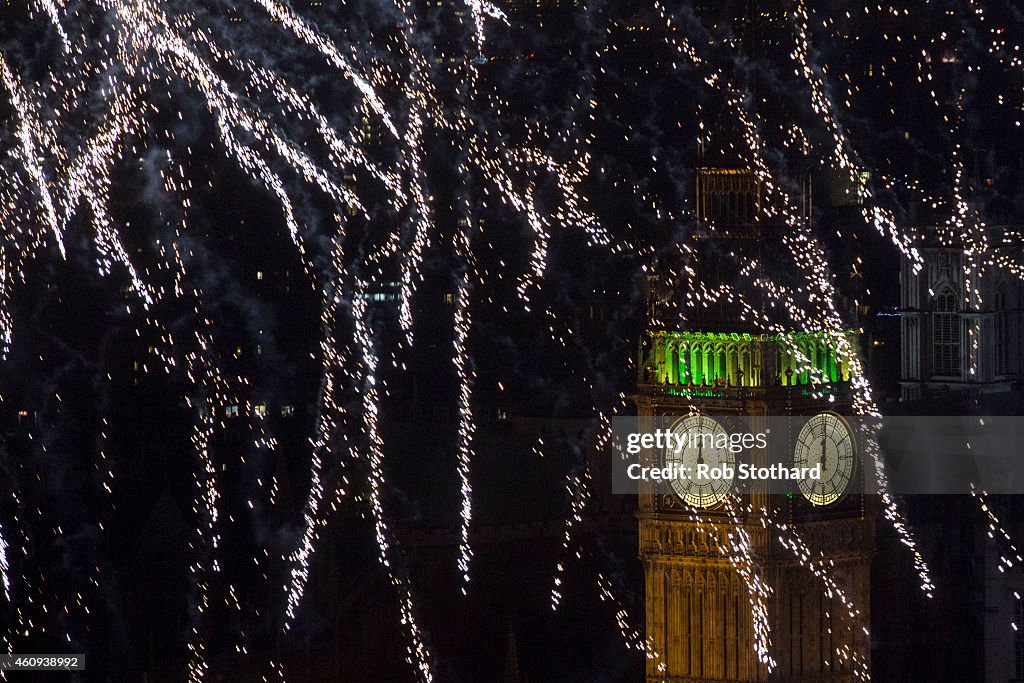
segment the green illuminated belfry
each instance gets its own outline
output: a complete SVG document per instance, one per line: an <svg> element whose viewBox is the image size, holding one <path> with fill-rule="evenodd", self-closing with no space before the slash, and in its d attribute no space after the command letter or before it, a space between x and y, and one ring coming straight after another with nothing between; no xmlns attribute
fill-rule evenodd
<svg viewBox="0 0 1024 683"><path fill-rule="evenodd" d="M758 322L767 319L764 292L753 280L769 281L781 273L772 272L771 255L781 249L780 238L789 228L763 210L766 201L764 184L751 169L732 166L701 152L702 164L695 169L696 223L690 237L684 262L670 265L658 264L648 273L647 329L639 348L638 384L655 386L673 395L705 396L709 387L717 393L741 388L770 390L777 387L816 386L849 382L855 369L848 355L857 348L857 334L850 331L814 331L770 332ZM812 212L810 176L797 170L785 179L802 221L811 221ZM736 296L722 292L745 295L745 308L738 305ZM689 280L678 275L683 271L694 274Z"/></svg>
<svg viewBox="0 0 1024 683"><path fill-rule="evenodd" d="M777 334L672 331L658 330L648 332L641 349L643 383L693 388L706 387L766 387L848 382L851 377L851 370L838 346L844 342L847 349L855 348L855 333L797 332Z"/></svg>

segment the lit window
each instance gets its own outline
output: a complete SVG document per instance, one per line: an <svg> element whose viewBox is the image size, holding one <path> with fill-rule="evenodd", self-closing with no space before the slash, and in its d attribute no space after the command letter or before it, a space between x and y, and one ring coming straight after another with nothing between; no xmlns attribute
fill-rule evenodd
<svg viewBox="0 0 1024 683"><path fill-rule="evenodd" d="M233 417L237 417L239 414L239 405L230 405L225 407L225 416L229 418Z"/></svg>
<svg viewBox="0 0 1024 683"><path fill-rule="evenodd" d="M263 280L263 275L264 277L263 271L257 271L256 278L259 281Z"/></svg>
<svg viewBox="0 0 1024 683"><path fill-rule="evenodd" d="M446 304L450 304L454 303L454 293L448 292L450 293L446 293L444 297L444 301Z"/></svg>
<svg viewBox="0 0 1024 683"><path fill-rule="evenodd" d="M294 405L282 405L280 409L282 417L289 417L294 415Z"/></svg>
<svg viewBox="0 0 1024 683"><path fill-rule="evenodd" d="M267 413L267 409L265 405L261 404L255 405L255 414L261 418L266 417Z"/></svg>

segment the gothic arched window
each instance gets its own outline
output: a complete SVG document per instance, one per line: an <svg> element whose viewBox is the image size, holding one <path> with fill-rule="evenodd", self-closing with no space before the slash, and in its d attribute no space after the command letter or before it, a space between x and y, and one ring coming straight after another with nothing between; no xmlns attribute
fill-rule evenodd
<svg viewBox="0 0 1024 683"><path fill-rule="evenodd" d="M935 310L933 320L933 342L934 374L942 376L958 376L961 370L960 353L961 344L959 308L956 294L952 290L947 288L939 292L935 298Z"/></svg>
<svg viewBox="0 0 1024 683"><path fill-rule="evenodd" d="M799 374L798 384L807 384L810 380L811 374L815 359L814 342L800 342L798 346L798 353L797 355L799 366L802 370Z"/></svg>
<svg viewBox="0 0 1024 683"><path fill-rule="evenodd" d="M675 343L668 343L666 350L666 361L665 365L666 375L666 380L668 384L675 384L678 380L677 371L678 373L678 361L676 347Z"/></svg>

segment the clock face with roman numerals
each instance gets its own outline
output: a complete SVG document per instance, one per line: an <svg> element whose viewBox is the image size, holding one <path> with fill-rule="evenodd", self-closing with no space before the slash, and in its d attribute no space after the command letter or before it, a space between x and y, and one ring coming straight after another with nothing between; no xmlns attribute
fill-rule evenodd
<svg viewBox="0 0 1024 683"><path fill-rule="evenodd" d="M698 464L706 465L711 469L726 467L734 474L736 463L735 455L726 447L715 447L727 440L727 433L723 425L714 419L703 415L692 415L680 419L672 427L673 434L687 440L680 450L666 450L665 464L678 464L689 474L690 479L672 479L671 485L675 493L687 503L698 508L710 508L723 500L732 488L732 476L702 477L697 476Z"/></svg>
<svg viewBox="0 0 1024 683"><path fill-rule="evenodd" d="M843 418L831 413L821 413L810 418L800 431L794 450L794 466L812 468L821 465L821 476L817 479L805 478L798 481L801 493L812 505L819 506L831 505L840 499L846 491L853 476L855 455L852 435Z"/></svg>

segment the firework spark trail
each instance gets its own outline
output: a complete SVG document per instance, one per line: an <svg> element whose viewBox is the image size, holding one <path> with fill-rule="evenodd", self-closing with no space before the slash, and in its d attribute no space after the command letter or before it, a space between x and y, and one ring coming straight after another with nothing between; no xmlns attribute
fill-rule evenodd
<svg viewBox="0 0 1024 683"><path fill-rule="evenodd" d="M470 12L474 23L474 34L478 54L482 55L486 38L484 27L484 23L487 18L495 19L507 24L508 20L507 16L496 6L487 0L465 0L465 4L470 8Z"/></svg>
<svg viewBox="0 0 1024 683"><path fill-rule="evenodd" d="M581 473L572 472L567 475L566 488L569 494L569 510L563 525L562 544L559 558L556 562L550 597L550 604L552 611L557 611L562 601L561 587L571 550L575 545L576 549L574 554L577 559L581 557L581 544L574 534L581 525L592 495L590 486L591 474L590 461L585 457ZM612 442L612 422L606 413L599 408L597 394L589 378L584 375L583 380L594 402L597 424L597 434L594 444L595 452L600 453ZM562 319L548 307L545 311L548 319L550 338L561 345L564 350L569 349L568 342L571 339L583 358L588 358L579 339ZM620 393L620 399L623 406L626 400Z"/></svg>
<svg viewBox="0 0 1024 683"><path fill-rule="evenodd" d="M830 572L834 565L833 561L819 554L820 560L811 559L815 556L797 530L789 524L777 520L767 509L762 507L759 511L759 517L764 527L775 531L776 540L785 548L790 551L800 564L823 584L826 598L837 598L845 610L847 631L853 634L855 626L859 626L865 637L869 637L869 631L860 612L834 579ZM851 660L855 667L855 675L862 680L867 681L871 679L869 666L865 660L846 644L836 647L836 654L842 658Z"/></svg>
<svg viewBox="0 0 1024 683"><path fill-rule="evenodd" d="M586 173L586 166L591 160L588 151L574 150L570 164L560 164L548 154L544 153L531 138L522 148L504 151L505 163L496 167L503 168L509 165L530 167L546 171L557 183L565 207L554 210L549 220L561 226L572 226L577 229L582 229L587 238L588 245L608 248L613 254L634 246L615 241L596 217L584 208L585 198L579 190ZM538 242L544 242L537 247L533 258L542 262L546 260L547 234L538 233ZM518 195L512 204L521 210L527 209L528 202ZM499 184L507 189L512 187L512 181L505 177ZM533 221L538 219L527 211L527 216L531 218L531 225L537 230L544 226L533 226ZM534 266L534 271L538 278L543 276L543 271ZM529 194L532 199L532 190Z"/></svg>
<svg viewBox="0 0 1024 683"><path fill-rule="evenodd" d="M367 298L358 295L352 303L352 315L355 326L355 340L359 350L359 377L363 384L362 405L364 434L366 441L366 459L369 469L369 497L379 551L378 560L385 569L399 594L401 619L408 632L410 643L407 647L408 661L414 666L423 681L432 681L431 654L416 620L414 602L408 580L398 574L395 565L397 551L392 547L391 538L383 507L383 494L386 484L383 468L383 441L378 428L380 392L377 375L378 362L371 330L367 326Z"/></svg>
<svg viewBox="0 0 1024 683"><path fill-rule="evenodd" d="M280 78L278 74L251 62L238 60L229 54L223 56L242 70L251 72L250 86L258 90L264 89L267 82L271 85L278 101L286 103L296 112L316 122L317 132L330 149L330 160L336 169L363 168L367 170L388 189L391 205L396 209L407 201L407 195L401 184L400 174L381 168L374 162L368 158L364 151L354 143L350 136L346 139L342 139L314 103ZM212 52L220 49L214 43L207 41L207 45Z"/></svg>
<svg viewBox="0 0 1024 683"><path fill-rule="evenodd" d="M15 627L6 629L3 635L3 639L7 646L7 653L13 652L13 642L10 636L25 632L27 619L30 619L25 609L15 609ZM14 534L19 540L17 551L23 557L29 557L29 539L25 531L24 525L18 526L21 521L17 512L15 512L7 531ZM8 569L3 572L5 582L5 595L10 595L7 588L12 578L9 573L9 559L6 554L6 550L11 548L9 541L4 539L4 559L7 564ZM23 501L19 495L16 488L11 488L10 497L15 509L19 511L23 506ZM30 587L26 577L23 572L20 577L14 576L16 580L20 579L21 589L26 590Z"/></svg>
<svg viewBox="0 0 1024 683"><path fill-rule="evenodd" d="M770 674L777 666L777 661L771 654L771 627L769 618L768 603L774 591L765 581L760 563L754 555L749 531L738 516L734 500L727 498L725 505L733 525L724 532L729 548L719 544L718 548L721 554L726 555L730 563L739 575L747 591L751 612L751 619L754 632L754 647L759 661L766 665ZM694 516L700 526L705 523L699 518Z"/></svg>
<svg viewBox="0 0 1024 683"><path fill-rule="evenodd" d="M352 168L363 168L388 188L390 201L393 207L401 206L406 196L398 173L381 168L366 155L365 151L356 144L351 133L343 139L307 95L300 93L277 73L245 59L241 59L215 42L203 33L199 33L197 37L205 48L217 58L230 64L241 73L249 74L248 95L270 93L274 102L297 114L300 119L306 119L315 123L317 133L328 148L331 167L340 171ZM360 208L355 193L347 192L342 199L349 209ZM334 195L338 192L333 189L327 193Z"/></svg>
<svg viewBox="0 0 1024 683"><path fill-rule="evenodd" d="M187 644L189 652L189 680L194 683L204 680L209 670L207 647L203 634L205 614L212 604L210 572L219 573L221 569L217 555L221 539L217 526L220 515L220 493L217 488L217 477L211 449L212 438L217 428L224 425L216 419L218 407L228 402L227 384L219 369L213 348L212 322L197 309L200 325L205 328L194 333L195 350L185 355L185 373L191 384L197 388L196 394L185 397L185 403L196 412L191 441L199 466L194 475L196 494L193 511L197 516L195 557L188 567L196 600L194 620ZM156 267L173 273L174 285L171 290L158 290L158 304L168 292L180 297L183 293L182 280L185 267L176 244L169 252L161 247L160 254L166 261ZM181 194L181 209L187 212L189 205L183 187L177 184L171 169L183 170L167 151L167 168L159 170L166 192ZM153 351L168 370L176 364L171 351L173 340L167 332L160 336L169 348L165 351L156 346ZM201 291L192 288L191 295L196 302L202 301ZM178 230L178 237L186 224L183 215ZM160 323L154 319L152 324L160 330ZM243 385L248 383L238 378Z"/></svg>
<svg viewBox="0 0 1024 683"><path fill-rule="evenodd" d="M215 430L217 405L215 367L208 355L211 351L212 341L203 334L196 334L196 342L199 350L190 355L189 374L194 385L201 388L202 395L191 441L201 468L194 476L197 489L196 505L193 510L199 518L196 534L199 542L199 557L190 564L190 573L194 588L197 592L196 616L188 646L190 652L189 665L189 683L200 683L209 669L205 641L202 635L203 617L210 603L209 593L210 589L206 560L213 557L213 570L218 571L215 555L219 542L219 535L215 530L218 517L219 492L216 487L216 471L210 451L210 443ZM200 365L201 376L195 376L193 368Z"/></svg>
<svg viewBox="0 0 1024 683"><path fill-rule="evenodd" d="M644 653L646 658L655 662L655 669L659 672L663 673L667 671L667 666L664 660L655 647L652 638L642 636L639 628L632 626L629 614L625 607L612 590L612 583L598 571L597 582L600 600L610 602L616 607L615 619L621 635L628 647Z"/></svg>
<svg viewBox="0 0 1024 683"><path fill-rule="evenodd" d="M279 176L271 171L269 165L247 146L238 141L232 130L236 125L258 136L262 132L281 144L276 149L283 156L305 161L304 155L291 149L273 133L269 133L269 126L262 122L257 122L243 112L237 102L237 97L187 45L153 9L141 4L130 7L105 1L104 6L113 11L122 24L135 38L171 60L170 70L180 72L197 86L217 113L217 121L223 143L243 167L275 194L281 205L290 234L298 242L298 226L290 199ZM308 178L312 164L302 164ZM322 175L313 172L318 181L323 181Z"/></svg>
<svg viewBox="0 0 1024 683"><path fill-rule="evenodd" d="M315 48L335 67L351 80L366 99L374 112L378 115L395 138L401 137L383 102L371 85L349 62L337 49L331 41L322 36L303 19L287 8L283 3L266 0L251 0L268 13L273 20L280 22L305 43Z"/></svg>
<svg viewBox="0 0 1024 683"><path fill-rule="evenodd" d="M453 358L459 383L458 405L459 417L457 453L461 497L459 557L457 563L463 579L462 592L466 593L465 585L470 579L470 564L473 554L469 539L472 516L472 484L470 476L470 467L473 455L473 440L475 432L475 422L471 403L475 374L468 357L467 344L472 325L470 306L472 253L469 235L472 226L468 202L463 202L464 218L459 221L459 229L455 238L456 254L463 262L464 271L460 277L455 299Z"/></svg>
<svg viewBox="0 0 1024 683"><path fill-rule="evenodd" d="M820 74L811 65L809 58L811 47L808 35L808 27L809 19L807 6L804 0L797 0L793 7L792 20L796 35L794 48L790 55L797 64L798 69L809 85L811 92L811 107L822 119L828 132L832 137L834 145L832 156L839 161L840 168L848 171L850 179L855 183L854 164L846 152L846 138L832 113L832 106L824 91L824 82Z"/></svg>
<svg viewBox="0 0 1024 683"><path fill-rule="evenodd" d="M141 280L109 218L107 206L108 187L103 184L97 186L84 188L83 192L93 215L96 237L95 242L100 253L99 270L102 275L109 275L111 270L111 260L115 260L125 266L131 280L133 289L140 297L147 308L154 302L149 289Z"/></svg>
<svg viewBox="0 0 1024 683"><path fill-rule="evenodd" d="M999 556L999 563L997 567L1001 574L1017 566L1024 566L1024 559L1007 530L1004 527L1000 519L993 510L984 491L978 491L976 487L972 482L970 493L976 500L981 511L986 515L988 522L988 537L995 542ZM1015 620L1010 623L1011 629L1015 632L1020 631L1021 625ZM1014 592L1014 598L1020 602L1021 596L1018 592Z"/></svg>
<svg viewBox="0 0 1024 683"><path fill-rule="evenodd" d="M408 165L412 174L410 191L414 200L413 236L405 259L402 265L399 321L406 334L407 344L412 345L412 327L413 323L412 304L413 292L424 252L429 245L433 213L424 191L425 181L420 149L423 135L424 119L426 115L422 91L414 86L411 101L415 103L414 109L410 112L408 130ZM418 66L413 74L413 84L418 83L422 77Z"/></svg>
<svg viewBox="0 0 1024 683"><path fill-rule="evenodd" d="M470 478L470 465L472 457L472 443L475 430L471 405L472 387L475 372L467 367L466 344L471 324L469 300L468 274L463 276L457 293L454 350L454 360L459 381L458 407L460 416L457 452L458 456L458 470L462 500L458 567L462 573L464 583L469 581L469 567L472 555L469 539L470 527L472 516L472 486Z"/></svg>
<svg viewBox="0 0 1024 683"><path fill-rule="evenodd" d="M571 473L567 476L566 489L569 495L570 504L563 532L562 543L563 558L556 564L556 570L550 596L550 604L552 611L557 611L561 604L563 596L562 589L563 577L568 559L564 557L572 545L574 529L583 522L583 514L589 501L589 483L591 478L589 461L583 464L581 472Z"/></svg>
<svg viewBox="0 0 1024 683"><path fill-rule="evenodd" d="M524 302L524 309L530 311L530 297L538 288L545 275L553 219L560 225L583 229L589 245L607 247L614 253L619 253L629 247L612 239L596 217L583 208L584 201L578 188L582 180L581 171L571 172L529 143L519 150L509 150L497 141L491 141L487 131L474 134L473 142L469 147L474 164L492 184L506 204L525 219L533 234L533 248L530 255L528 269L519 275L517 292ZM555 178L566 210L548 217L540 214L536 207L535 184L531 182L524 191L516 190L516 184L506 169L520 167L548 170ZM573 163L582 164L590 157L584 155Z"/></svg>
<svg viewBox="0 0 1024 683"><path fill-rule="evenodd" d="M980 289L976 284L983 267L1005 265L992 255L985 226L976 213L972 216L965 193L963 143L955 141L964 127L964 102L966 90L962 85L954 101L955 116L943 115L948 127L947 133L951 146L949 162L954 180L948 223L937 231L936 236L941 244L963 250L964 256L963 271L965 283L964 294L966 307L980 306ZM960 20L957 32L962 42L969 39L972 44L975 37L987 32L992 41L987 53L996 56L999 64L1006 65L1006 55L1019 50L1019 46L1014 45L1012 51L1007 49L1004 30L989 23L986 31L984 8L974 0L970 0L967 4L971 11L967 16L975 20L974 26L969 24L969 19ZM915 236L899 230L894 223L891 211L880 207L863 210L866 222L873 223L882 236L887 235L910 262L915 273L919 272L923 266L923 260L914 245ZM922 50L916 65L918 73L917 82L923 85L933 80L932 68L926 51ZM917 191L923 200L935 209L946 203L941 198L928 196L914 179L908 179L903 182L908 189ZM909 9L877 7L878 11L898 17L910 17ZM936 89L930 89L931 102L936 111L943 112L943 103ZM967 330L972 344L977 344L977 329ZM982 70L980 65L968 66L967 72ZM1015 57L1010 66L1021 66L1020 60ZM825 119L834 120L832 113L825 113ZM848 99L854 94L851 80ZM883 182L892 190L892 183L883 178ZM1010 272L1019 277L1019 271L1010 267ZM949 33L943 32L940 36L944 41ZM933 45L937 42L933 36L928 45ZM863 192L865 197L873 197L871 192ZM1005 103L1001 94L998 99L1001 104ZM865 6L865 12L869 13L872 9ZM974 374L977 368L973 367L969 370ZM830 20L823 23L829 26Z"/></svg>
<svg viewBox="0 0 1024 683"><path fill-rule="evenodd" d="M332 64L353 81L393 136L402 143L407 168L411 171L410 190L414 200L414 235L402 268L401 287L400 323L405 331L407 343L412 345L412 299L416 275L422 262L423 253L429 244L429 229L432 222L432 212L424 191L426 185L422 162L422 148L424 121L427 115L426 93L430 82L425 75L426 67L422 58L416 60L409 83L404 89L404 94L413 105L409 113L408 128L404 136L399 133L384 105L369 82L357 73L330 41L319 35L300 18L279 3L262 0L252 0L277 20L281 21L299 38L316 49ZM410 48L403 29L403 37L408 54L414 54ZM397 250L399 242L391 239L390 245Z"/></svg>
<svg viewBox="0 0 1024 683"><path fill-rule="evenodd" d="M1018 563L1024 564L1024 559L1000 519L991 508L984 491L979 492L972 482L971 487L971 494L977 501L980 509L987 517L989 526L988 535L998 542L1005 544L1007 552L1000 552L1000 564L998 568L1001 573L1009 568L1013 568Z"/></svg>
<svg viewBox="0 0 1024 683"><path fill-rule="evenodd" d="M105 89L114 94L106 102L106 107L96 134L87 141L81 154L60 177L60 186L63 191L61 220L64 225L71 219L80 199L89 188L99 183L109 186L108 176L114 161L114 156L124 138L142 131L141 113L144 108L141 102L139 87L112 74ZM130 63L124 66L130 75L133 70ZM116 235L108 239L119 240ZM59 145L56 150L61 153L62 149Z"/></svg>
<svg viewBox="0 0 1024 683"><path fill-rule="evenodd" d="M576 189L585 174L585 164L590 158L588 152L579 156L573 174L528 143L519 150L507 150L503 144L489 144L485 138L490 132L478 130L464 108L459 108L453 123L443 116L440 120L445 127L469 137L472 141L464 150L469 152L459 165L459 171L464 180L470 177L468 164L483 172L485 178L493 183L504 201L525 217L535 236L528 272L520 276L517 290L523 300L524 309L529 311L529 295L545 272L549 237L546 222L535 209L532 188L526 197L516 191L512 180L505 170L509 164L542 167L556 177L566 213L554 217L563 224L575 225L583 228L590 244L599 243L606 246L613 242L596 218L582 209L583 201ZM469 330L468 271L460 284L456 305L456 321L455 362L460 381L459 472L463 499L459 566L465 582L469 580L468 566L472 553L469 543L469 530L472 514L471 487L468 475L473 429L470 403L472 379L466 371L465 338ZM474 261L468 234L472 221L472 214L468 202L463 200L465 230L460 230L456 237L455 252L467 267ZM577 487L571 507L578 512L567 517L563 550L569 549L576 520L586 506L589 493L585 484ZM559 597L558 586L565 562L556 565L555 587L552 592L552 608L557 608ZM483 49L483 23L474 6L478 46ZM471 69L468 86L471 99L477 96L477 72ZM492 155L504 160L506 165L494 163ZM481 150L491 150L497 154L488 155ZM494 16L505 22L505 16Z"/></svg>
<svg viewBox="0 0 1024 683"><path fill-rule="evenodd" d="M60 36L65 52L70 51L70 44L68 36L60 21L60 12L64 9L62 0L35 0L40 8L48 17Z"/></svg>
<svg viewBox="0 0 1024 683"><path fill-rule="evenodd" d="M11 593L10 580L8 575L9 565L6 552L9 547L4 539L2 526L0 526L0 582L2 585L5 598L9 605L11 601ZM8 636L8 632L4 632L0 637L5 645L5 649L8 654L13 653L13 645ZM7 680L6 671L0 671L0 680Z"/></svg>
<svg viewBox="0 0 1024 683"><path fill-rule="evenodd" d="M0 361L6 360L13 337L13 322L11 313L10 298L11 277L4 245L0 244ZM3 217L0 213L0 226L4 225Z"/></svg>
<svg viewBox="0 0 1024 683"><path fill-rule="evenodd" d="M412 62L410 73L402 88L403 95L410 104L407 118L405 135L400 138L405 169L409 176L409 192L413 198L412 236L401 264L399 322L405 333L406 343L411 347L413 340L412 330L413 324L412 298L424 252L430 243L430 230L433 220L433 212L425 191L426 184L422 155L426 121L438 116L437 108L431 109L434 93L426 58L413 48L409 39L412 31L408 24L415 23L416 17L411 4L404 0L400 0L395 4L407 21L400 32L404 52ZM382 257L398 250L401 242L396 231ZM441 114L438 124L445 123L445 117Z"/></svg>
<svg viewBox="0 0 1024 683"><path fill-rule="evenodd" d="M924 261L912 238L899 230L896 225L891 211L883 207L876 206L862 209L862 214L866 223L874 225L879 234L889 237L899 250L911 263L915 274L921 271L924 266Z"/></svg>
<svg viewBox="0 0 1024 683"><path fill-rule="evenodd" d="M474 159L477 166L494 185L503 199L521 215L525 217L534 235L534 241L527 271L520 275L517 290L518 295L522 298L524 310L529 311L530 295L534 293L538 285L538 281L545 273L549 235L544 219L537 213L531 193L525 196L516 191L514 182L497 161L485 156L479 156ZM481 140L471 147L483 147Z"/></svg>
<svg viewBox="0 0 1024 683"><path fill-rule="evenodd" d="M319 188L340 206L348 206L365 211L355 193L344 185L335 181L292 142L282 137L262 115L244 106L239 97L187 43L165 18L153 8L140 3L132 8L138 11L133 15L121 6L115 7L123 23L131 22L131 29L139 38L169 60L168 68L180 70L183 76L197 87L217 113L217 118L222 141L246 169L262 179L265 185L275 193L285 211L290 233L301 252L303 248L298 239L298 227L291 201L281 179L257 153L235 136L235 128L252 135L284 160L310 184Z"/></svg>
<svg viewBox="0 0 1024 683"><path fill-rule="evenodd" d="M731 525L723 529L721 534L716 533L717 529L700 515L696 507L686 505L687 518L702 532L708 536L709 545L713 543L721 555L725 557L740 577L747 591L750 610L751 624L754 634L754 648L758 661L766 665L770 673L776 668L777 662L771 654L771 628L768 616L768 603L774 590L764 581L759 561L753 552L749 533L744 524L738 517L734 502L727 498L725 508L729 514Z"/></svg>
<svg viewBox="0 0 1024 683"><path fill-rule="evenodd" d="M8 574L9 569L9 565L6 553L8 546L4 539L2 527L0 527L0 583L2 583L5 598L9 603L11 599L10 590L10 582Z"/></svg>
<svg viewBox="0 0 1024 683"><path fill-rule="evenodd" d="M470 566L473 554L470 539L472 516L472 484L470 475L475 427L471 403L475 374L470 367L466 346L472 326L470 306L470 280L473 257L469 233L473 223L473 213L465 194L461 206L463 216L458 222L453 247L456 256L465 270L460 277L455 294L453 360L459 385L457 404L458 413L457 472L460 484L459 552L456 564L462 579L462 594L467 594L466 584L470 581ZM413 321L412 300L416 276L430 241L430 228L433 221L433 211L424 192L425 182L421 149L429 104L434 98L433 86L428 76L428 67L424 57L412 49L409 39L411 31L403 26L401 37L406 53L414 55L411 73L403 88L404 95L411 104L405 148L413 202L413 233L408 252L402 260L400 283L399 323L404 330L406 343L411 346L413 341L412 326ZM478 50L483 48L483 19L476 8L475 14ZM400 1L399 8L409 21L414 21L415 16L409 3ZM476 73L471 71L469 86L471 96L476 96ZM468 177L465 158L457 165L464 182ZM438 125L454 129L445 116L434 116ZM463 115L459 121L468 122Z"/></svg>
<svg viewBox="0 0 1024 683"><path fill-rule="evenodd" d="M33 118L33 111L19 82L10 70L2 52L0 52L0 77L3 81L3 85L10 95L10 101L18 121L16 134L20 144L20 153L24 166L30 177L41 202L45 218L52 230L62 257L66 257L62 228L58 220L54 203L45 174L38 161L39 151L36 141L41 124Z"/></svg>
<svg viewBox="0 0 1024 683"><path fill-rule="evenodd" d="M312 454L310 490L304 510L304 526L299 546L290 558L294 565L291 571L291 581L286 587L287 599L285 629L290 628L290 623L301 600L309 577L309 566L317 537L317 526L320 519L320 507L324 492L321 477L325 460L334 453L334 441L339 419L343 412L339 399L341 389L338 384L344 374L347 357L345 353L346 346L339 340L338 315L343 303L343 291L341 278L342 254L340 246L336 242L332 256L332 263L338 275L334 280L325 284L323 293L320 348L323 360L317 422L317 436L312 442Z"/></svg>

